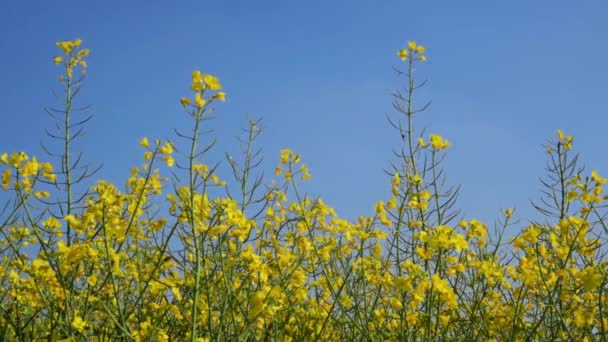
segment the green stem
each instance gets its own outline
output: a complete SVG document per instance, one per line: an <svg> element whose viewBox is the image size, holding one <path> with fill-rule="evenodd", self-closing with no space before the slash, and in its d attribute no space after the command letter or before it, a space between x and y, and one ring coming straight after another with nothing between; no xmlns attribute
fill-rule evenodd
<svg viewBox="0 0 608 342"><path fill-rule="evenodd" d="M190 191L189 206L189 221L192 231L195 255L195 277L194 294L192 312L191 341L195 342L197 337L197 333L198 299L198 295L200 283L200 258L199 251L200 247L196 230L194 214L194 194L195 188L194 165L200 125L204 112L204 108L197 108L195 115L195 125L189 157L189 187Z"/></svg>
<svg viewBox="0 0 608 342"><path fill-rule="evenodd" d="M71 179L70 154L70 116L72 104L72 74L67 72L66 95L65 122L64 133L64 147L63 166L66 178L67 207L66 210L67 215L72 214L72 184ZM71 226L69 220L66 225L66 233L67 245L70 246L71 242Z"/></svg>

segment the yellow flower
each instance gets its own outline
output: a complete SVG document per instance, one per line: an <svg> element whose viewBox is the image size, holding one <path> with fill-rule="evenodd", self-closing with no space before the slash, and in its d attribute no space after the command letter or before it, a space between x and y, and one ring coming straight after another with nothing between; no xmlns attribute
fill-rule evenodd
<svg viewBox="0 0 608 342"><path fill-rule="evenodd" d="M92 275L87 278L87 283L91 286L95 286L97 283L98 279L96 275Z"/></svg>
<svg viewBox="0 0 608 342"><path fill-rule="evenodd" d="M222 87L220 83L218 78L214 76L210 75L204 75L203 77L203 81L206 87L207 87L211 90L220 90Z"/></svg>
<svg viewBox="0 0 608 342"><path fill-rule="evenodd" d="M213 96L214 99L217 99L222 102L225 102L226 98L226 94L223 92L219 92L214 95Z"/></svg>
<svg viewBox="0 0 608 342"><path fill-rule="evenodd" d="M250 302L251 306L255 307L259 307L263 305L265 297L264 293L258 291L250 298Z"/></svg>
<svg viewBox="0 0 608 342"><path fill-rule="evenodd" d="M426 144L423 137L419 137L418 140L418 144L423 148L427 147L426 146Z"/></svg>
<svg viewBox="0 0 608 342"><path fill-rule="evenodd" d="M411 51L415 51L417 47L417 45L415 41L408 41L408 47Z"/></svg>
<svg viewBox="0 0 608 342"><path fill-rule="evenodd" d="M599 175L596 170L592 170L591 176L593 180L594 181L598 184L601 185L606 184L608 181L607 179L600 176Z"/></svg>
<svg viewBox="0 0 608 342"><path fill-rule="evenodd" d="M85 326L86 328L87 322L82 319L79 315L75 315L75 316L71 324L72 327L78 331L78 332L83 333Z"/></svg>
<svg viewBox="0 0 608 342"><path fill-rule="evenodd" d="M416 53L421 54L425 52L425 47L421 45L418 45L415 50Z"/></svg>
<svg viewBox="0 0 608 342"><path fill-rule="evenodd" d="M141 139L139 143L141 147L148 148L149 146L149 142L147 138L148 137L145 137Z"/></svg>
<svg viewBox="0 0 608 342"><path fill-rule="evenodd" d="M292 151L288 149L284 149L280 151L280 160L282 164L287 164L289 161L292 154Z"/></svg>
<svg viewBox="0 0 608 342"><path fill-rule="evenodd" d="M343 307L348 308L350 308L351 307L353 303L351 297L347 295L342 295L340 299L340 303L341 303Z"/></svg>
<svg viewBox="0 0 608 342"><path fill-rule="evenodd" d="M57 42L56 45L61 48L66 55L71 53L72 52L74 47L74 43L70 41L59 41L61 42Z"/></svg>
<svg viewBox="0 0 608 342"><path fill-rule="evenodd" d="M199 91L204 89L203 79L203 75L202 74L199 70L195 70L192 74L192 80L191 89L194 91Z"/></svg>
<svg viewBox="0 0 608 342"><path fill-rule="evenodd" d="M11 178L11 170L9 169L7 169L3 171L2 175L2 179L1 183L4 190L8 190Z"/></svg>
<svg viewBox="0 0 608 342"><path fill-rule="evenodd" d="M63 61L63 57L61 56L56 56L55 58L54 56L53 62L54 64L58 64L62 62Z"/></svg>
<svg viewBox="0 0 608 342"><path fill-rule="evenodd" d="M396 310L399 310L403 308L402 302L398 299L398 298L394 297L390 299L390 303L392 307Z"/></svg>
<svg viewBox="0 0 608 342"><path fill-rule="evenodd" d="M309 172L309 170L306 164L301 164L300 169L301 175L301 179L303 180L307 180L311 178L311 176Z"/></svg>
<svg viewBox="0 0 608 342"><path fill-rule="evenodd" d="M202 97L201 93L197 92L195 95L195 105L199 108L201 108L205 106L206 102L206 100Z"/></svg>
<svg viewBox="0 0 608 342"><path fill-rule="evenodd" d="M112 257L112 273L117 275L121 273L120 262L120 255L118 254L114 254Z"/></svg>
<svg viewBox="0 0 608 342"><path fill-rule="evenodd" d="M166 143L166 144L159 149L159 152L163 154L172 154L174 150L173 149L173 145L169 142Z"/></svg>
<svg viewBox="0 0 608 342"><path fill-rule="evenodd" d="M35 192L34 195L37 199L45 198L49 198L50 197L50 193L46 191L37 191L39 192Z"/></svg>
<svg viewBox="0 0 608 342"><path fill-rule="evenodd" d="M174 163L174 159L171 155L167 155L162 157L162 160L165 161L168 167L173 167L175 162Z"/></svg>
<svg viewBox="0 0 608 342"><path fill-rule="evenodd" d="M33 176L37 174L39 169L40 169L40 165L37 161L36 157L33 157L32 160L26 162L23 166L19 171L24 177L28 177Z"/></svg>
<svg viewBox="0 0 608 342"><path fill-rule="evenodd" d="M430 143L433 148L438 151L442 150L450 146L452 144L447 140L445 140L442 136L434 134L430 134Z"/></svg>
<svg viewBox="0 0 608 342"><path fill-rule="evenodd" d="M180 103L185 107L189 105L190 103L190 99L186 97L181 97L180 99Z"/></svg>
<svg viewBox="0 0 608 342"><path fill-rule="evenodd" d="M89 55L90 54L90 50L88 49L83 49L79 51L77 55L77 59L79 59L79 60Z"/></svg>
<svg viewBox="0 0 608 342"><path fill-rule="evenodd" d="M572 144L573 138L572 136L567 136L564 143L564 147L566 150L570 150L572 148Z"/></svg>
<svg viewBox="0 0 608 342"><path fill-rule="evenodd" d="M399 186L401 182L401 177L399 173L397 172L395 172L391 181L391 185L395 186Z"/></svg>
<svg viewBox="0 0 608 342"><path fill-rule="evenodd" d="M582 285L586 291L592 291L600 286L603 279L601 273L596 272L594 268L588 265L583 271L579 271L574 277L582 282Z"/></svg>
<svg viewBox="0 0 608 342"><path fill-rule="evenodd" d="M10 161L7 163L12 166L17 168L21 167L21 163L24 161L28 160L29 158L25 152L20 152L18 153L14 153L10 155Z"/></svg>
<svg viewBox="0 0 608 342"><path fill-rule="evenodd" d="M418 60L422 62L425 62L427 60L426 56L422 55L420 56L418 56Z"/></svg>
<svg viewBox="0 0 608 342"><path fill-rule="evenodd" d="M401 59L402 61L406 61L408 53L408 50L406 49L400 49L397 54Z"/></svg>
<svg viewBox="0 0 608 342"><path fill-rule="evenodd" d="M410 278L404 277L398 277L396 278L395 279L395 287L399 290L403 291L407 291L411 290L412 286L412 281Z"/></svg>

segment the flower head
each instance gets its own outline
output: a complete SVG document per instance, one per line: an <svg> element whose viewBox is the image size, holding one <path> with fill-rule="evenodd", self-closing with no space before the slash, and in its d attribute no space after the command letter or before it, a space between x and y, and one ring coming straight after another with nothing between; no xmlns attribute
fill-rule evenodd
<svg viewBox="0 0 608 342"><path fill-rule="evenodd" d="M430 137L430 144L435 150L439 151L448 148L451 144L448 140L444 139L441 135L431 134Z"/></svg>
<svg viewBox="0 0 608 342"><path fill-rule="evenodd" d="M406 49L400 49L397 54L401 59L403 61L405 61L407 58L408 54L408 50Z"/></svg>
<svg viewBox="0 0 608 342"><path fill-rule="evenodd" d="M196 70L192 73L191 77L192 79L191 89L194 91L199 91L204 89L203 79L203 75L200 70Z"/></svg>
<svg viewBox="0 0 608 342"><path fill-rule="evenodd" d="M398 57L400 57L402 61L406 61L409 54L412 54L412 62L415 59L422 62L426 61L426 56L422 55L426 50L424 46L418 44L414 41L407 41L407 48L400 49L397 53Z"/></svg>
<svg viewBox="0 0 608 342"><path fill-rule="evenodd" d="M206 102L206 101L201 94L202 93L197 92L195 95L195 99L194 100L196 107L201 108L205 106Z"/></svg>
<svg viewBox="0 0 608 342"><path fill-rule="evenodd" d="M225 102L226 98L226 94L223 92L218 92L211 98L216 99L222 102Z"/></svg>
<svg viewBox="0 0 608 342"><path fill-rule="evenodd" d="M220 90L222 87L217 77L210 75L204 75L203 78L204 83L207 88L211 90Z"/></svg>

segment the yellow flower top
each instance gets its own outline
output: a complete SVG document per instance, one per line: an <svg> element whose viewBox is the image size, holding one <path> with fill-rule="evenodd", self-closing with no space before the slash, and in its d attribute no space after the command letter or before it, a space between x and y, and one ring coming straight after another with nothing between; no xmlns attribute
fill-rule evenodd
<svg viewBox="0 0 608 342"><path fill-rule="evenodd" d="M408 56L412 56L409 58L414 58L419 61L423 62L427 60L426 56L422 55L426 50L424 46L418 44L414 41L407 41L407 47L401 49L397 52L397 56L403 61L406 61L408 58Z"/></svg>
<svg viewBox="0 0 608 342"><path fill-rule="evenodd" d="M431 134L429 138L430 140L430 144L435 151L440 151L449 147L451 144L448 140L444 139L441 135Z"/></svg>

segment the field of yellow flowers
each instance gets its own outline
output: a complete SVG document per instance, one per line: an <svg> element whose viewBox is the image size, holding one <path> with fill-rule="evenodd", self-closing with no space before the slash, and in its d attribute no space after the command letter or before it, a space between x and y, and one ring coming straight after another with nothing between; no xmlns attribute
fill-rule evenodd
<svg viewBox="0 0 608 342"><path fill-rule="evenodd" d="M216 173L217 160L209 160L201 136L210 123L206 118L227 99L218 77L193 71L189 92L179 100L192 120L191 132L178 134L174 142L141 138L142 158L122 187L102 180L88 183L95 174L78 167L79 158L71 152L73 140L86 121L73 121L74 102L86 77L88 51L79 40L57 42L60 53L53 61L61 69L62 107L51 110L60 130L61 152L37 157L10 150L0 156L1 185L5 200L0 213L0 341L100 341L223 341L227 340L326 341L503 341L606 340L608 327L606 254L607 213L602 192L607 180L594 171L586 175L578 165L572 138L561 131L546 144L547 173L542 179L543 193L535 207L545 219L513 228L513 209L506 209L494 230L474 218L461 218L456 207L457 188L445 188L442 160L451 143L439 134L421 135L413 120L423 108L413 100L421 83L415 79L415 68L426 60L425 47L411 41L396 54L402 61L405 86L393 96L396 115L390 121L402 138L402 145L389 172L385 199L376 203L372 216L361 216L355 221L344 220L320 198L310 198L299 191L299 184L312 176L298 154L287 149L280 151L274 180L265 180L256 171L260 160L255 143L260 131L255 122L249 122L242 157L227 159L233 172L225 179ZM86 183L86 194L77 193L76 185ZM507 239L506 229L516 229L516 236ZM237 191L225 191L229 181Z"/></svg>

